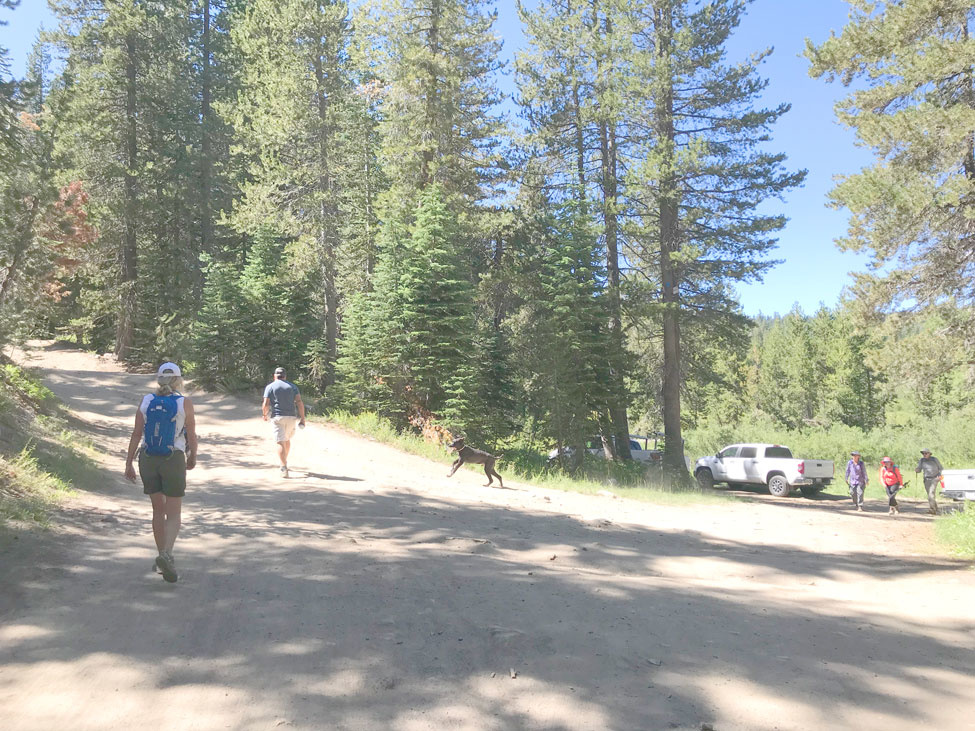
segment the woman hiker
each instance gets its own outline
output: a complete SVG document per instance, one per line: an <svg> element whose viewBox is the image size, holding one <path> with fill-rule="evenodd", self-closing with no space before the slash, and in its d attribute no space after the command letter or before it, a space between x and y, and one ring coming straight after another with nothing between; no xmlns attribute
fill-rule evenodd
<svg viewBox="0 0 975 731"><path fill-rule="evenodd" d="M181 522L181 504L186 485L186 471L194 468L198 448L193 406L191 401L179 393L182 386L181 371L175 363L168 362L160 365L157 374L157 387L155 392L144 396L136 413L134 427L130 440L125 468L125 477L132 482L136 482L136 474L133 464L137 450L139 471L145 494L149 495L153 509L152 528L158 554L154 564L167 582L176 582L178 577L172 552Z"/></svg>
<svg viewBox="0 0 975 731"><path fill-rule="evenodd" d="M894 515L900 513L899 508L896 498L896 493L904 487L901 473L897 465L893 463L891 457L885 456L881 462L879 475L881 484L883 485L889 501L889 514Z"/></svg>
<svg viewBox="0 0 975 731"><path fill-rule="evenodd" d="M868 481L865 465L858 451L851 451L851 456L846 469L845 478L848 485L851 497L858 511L863 511L864 491Z"/></svg>

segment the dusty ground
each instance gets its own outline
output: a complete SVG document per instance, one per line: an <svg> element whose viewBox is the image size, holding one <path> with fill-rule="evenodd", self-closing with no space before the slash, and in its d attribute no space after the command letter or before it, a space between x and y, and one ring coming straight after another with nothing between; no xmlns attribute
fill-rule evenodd
<svg viewBox="0 0 975 731"><path fill-rule="evenodd" d="M894 520L876 503L859 516L843 501L764 498L718 506L670 507L555 492L512 483L512 491L483 488L483 474L462 471L447 481L446 468L325 426L311 426L295 438L292 480L277 476L257 401L195 393L202 453L185 501L183 530L175 552L182 577L172 586L153 573L148 500L120 474L136 402L152 379L120 372L112 362L70 350L48 349L33 354L49 386L70 405L105 456L104 484L67 505L53 534L23 534L0 547L0 724L6 731L48 729L628 729L869 729L975 729L975 574L969 565L938 557L920 505Z"/></svg>

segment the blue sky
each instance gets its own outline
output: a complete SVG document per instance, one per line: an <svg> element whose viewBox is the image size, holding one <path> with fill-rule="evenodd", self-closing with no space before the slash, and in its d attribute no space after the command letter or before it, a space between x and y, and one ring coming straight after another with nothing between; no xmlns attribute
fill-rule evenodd
<svg viewBox="0 0 975 731"><path fill-rule="evenodd" d="M748 315L786 313L796 302L806 313L815 311L821 303L835 306L842 289L850 283L849 272L866 267L866 256L839 251L832 241L846 231L847 212L826 208L827 195L836 175L853 173L871 162L869 151L855 147L853 134L835 122L832 105L845 94L842 86L809 78L807 61L801 57L806 37L820 43L833 30L839 31L847 21L848 4L843 0L755 0L729 47L729 59L736 60L770 45L776 50L761 70L770 81L762 102L767 107L790 101L793 109L777 124L771 149L787 153L791 169L808 169L805 186L789 193L783 203L771 202L767 211L782 212L790 219L773 258L784 260L767 275L763 283L740 286L739 295L745 311ZM0 45L10 48L15 75L22 74L24 62L41 23L50 29L54 24L46 0L22 0L20 7L12 13L3 10L0 16L11 24L0 29ZM510 58L524 42L513 0L499 0L499 31L505 42L505 56Z"/></svg>

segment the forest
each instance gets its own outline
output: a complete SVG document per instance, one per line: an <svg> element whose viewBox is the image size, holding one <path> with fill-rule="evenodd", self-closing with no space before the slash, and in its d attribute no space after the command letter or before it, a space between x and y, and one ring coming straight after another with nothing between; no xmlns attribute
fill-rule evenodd
<svg viewBox="0 0 975 731"><path fill-rule="evenodd" d="M750 3L745 0L543 0L518 7L526 44L511 68L517 91L505 98L494 2L474 0L49 0L59 25L40 34L23 77L12 76L8 52L0 48L0 346L38 337L65 339L135 364L175 360L202 386L253 394L284 364L319 412L373 413L408 432L437 424L480 445L534 456L602 434L608 458L628 462L628 434L664 433L665 463L675 484L689 483L683 463L735 441L776 441L806 455L841 460L855 447L873 464L886 454L911 467L923 445L950 467L975 467L969 424L975 415L975 277L975 8L970 0L851 1L847 27L805 50L811 76L848 88L835 114L875 156L872 166L838 180L828 203L849 213L847 236L820 245L867 253L871 260L836 306L749 319L737 299L735 286L774 275L776 243L788 212L770 205L805 179L775 147L775 125L790 106L762 107L764 47L736 59L726 49ZM3 20L16 23L18 0L0 0Z"/></svg>

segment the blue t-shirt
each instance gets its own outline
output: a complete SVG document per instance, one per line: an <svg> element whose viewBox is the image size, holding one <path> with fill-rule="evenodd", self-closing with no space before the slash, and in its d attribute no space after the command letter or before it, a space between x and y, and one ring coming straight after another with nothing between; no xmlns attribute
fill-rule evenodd
<svg viewBox="0 0 975 731"><path fill-rule="evenodd" d="M270 399L271 411L271 417L284 416L297 416L297 412L295 400L299 393L299 389L293 384L284 380L276 379L275 381L267 385L264 392L264 398Z"/></svg>

